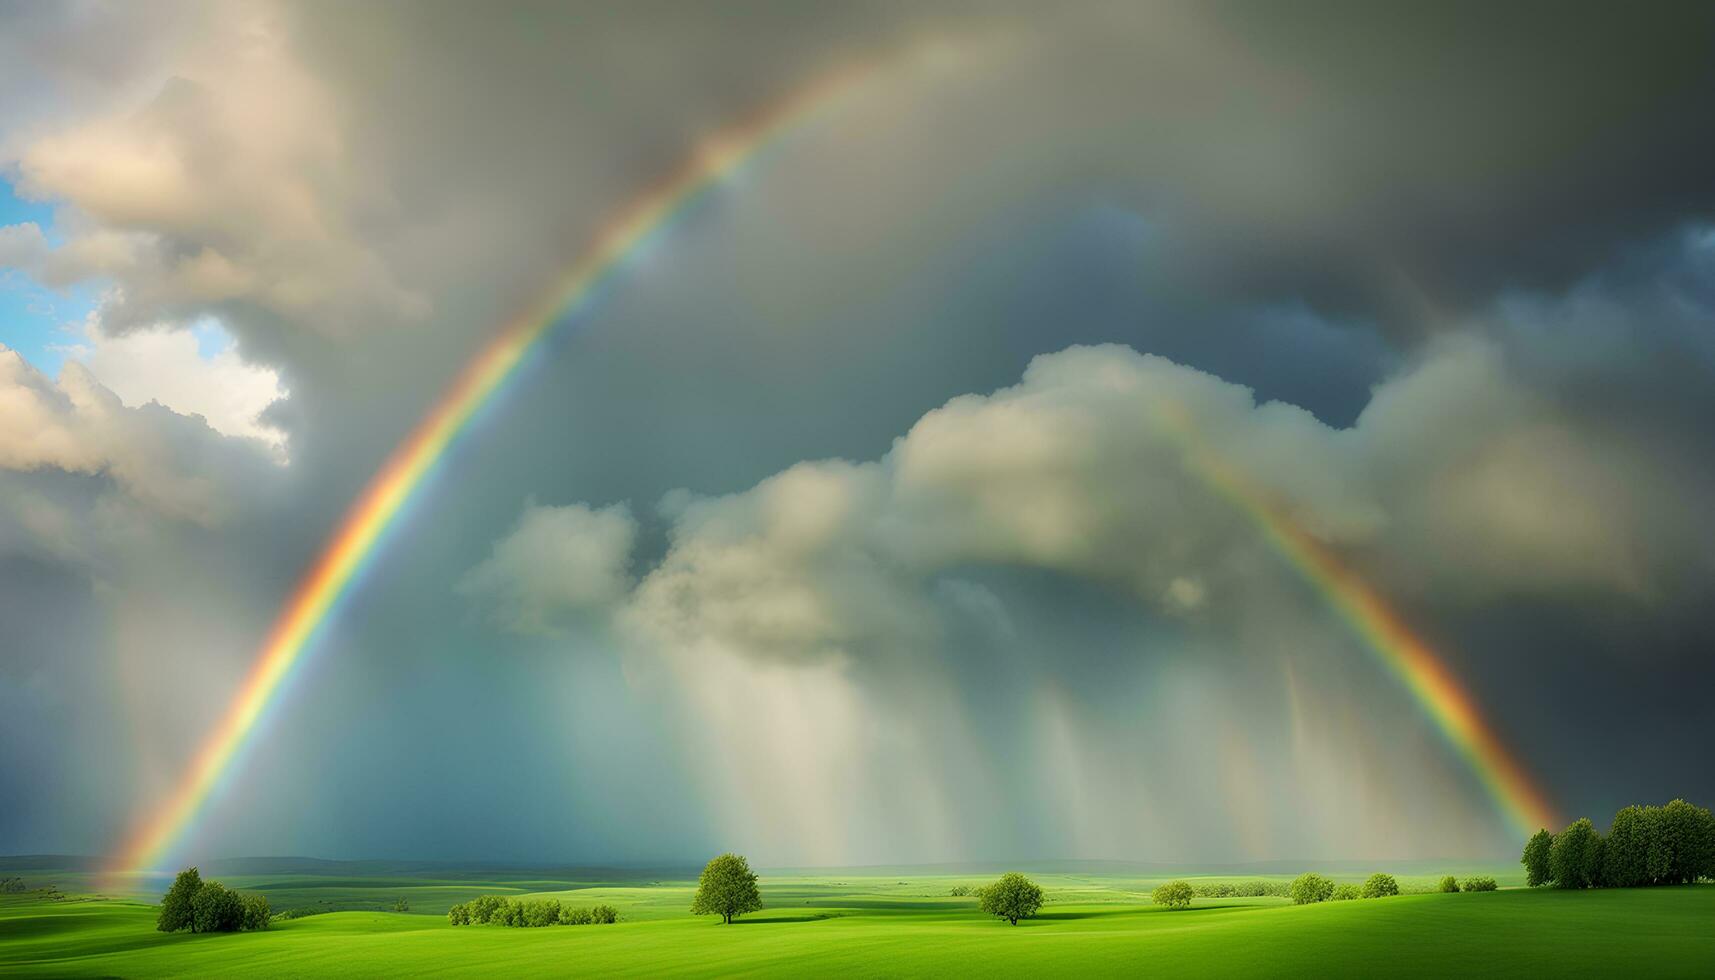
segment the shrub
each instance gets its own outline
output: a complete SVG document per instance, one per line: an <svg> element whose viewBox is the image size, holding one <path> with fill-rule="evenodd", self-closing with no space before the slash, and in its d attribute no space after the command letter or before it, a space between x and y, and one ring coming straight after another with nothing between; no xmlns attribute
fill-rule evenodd
<svg viewBox="0 0 1715 980"><path fill-rule="evenodd" d="M593 917L591 909L582 907L568 907L562 910L562 923L568 925L587 925L592 923Z"/></svg>
<svg viewBox="0 0 1715 980"><path fill-rule="evenodd" d="M1494 878L1486 876L1473 876L1465 879L1461 889L1466 892L1473 892L1496 891L1499 886Z"/></svg>
<svg viewBox="0 0 1715 980"><path fill-rule="evenodd" d="M1394 877L1388 874L1379 872L1374 874L1367 879L1362 888L1362 898L1375 898L1395 896L1399 895L1399 888Z"/></svg>
<svg viewBox="0 0 1715 980"><path fill-rule="evenodd" d="M9 893L21 893L27 890L24 880L20 877L7 877L0 880L0 892Z"/></svg>
<svg viewBox="0 0 1715 980"><path fill-rule="evenodd" d="M471 913L468 904L456 904L449 908L447 915L450 924L454 926L470 925L471 921Z"/></svg>
<svg viewBox="0 0 1715 980"><path fill-rule="evenodd" d="M1352 883L1337 885L1331 894L1330 900L1335 901L1355 900L1362 897L1361 889Z"/></svg>
<svg viewBox="0 0 1715 980"><path fill-rule="evenodd" d="M240 896L217 881L205 881L197 891L191 902L192 918L191 925L192 931L200 933L225 932L237 931L243 925L244 907Z"/></svg>
<svg viewBox="0 0 1715 980"><path fill-rule="evenodd" d="M495 915L507 904L507 899L501 896L491 895L483 895L471 901L468 906L469 914L469 922L473 924L487 924L494 920Z"/></svg>
<svg viewBox="0 0 1715 980"><path fill-rule="evenodd" d="M1152 897L1155 904L1164 906L1170 909L1182 909L1190 907L1194 893L1190 884L1180 879L1162 884L1153 890Z"/></svg>
<svg viewBox="0 0 1715 980"><path fill-rule="evenodd" d="M395 902L392 910L397 913L404 913L409 912L410 908L409 902L406 897L400 897Z"/></svg>
<svg viewBox="0 0 1715 980"><path fill-rule="evenodd" d="M527 927L544 927L558 924L561 916L561 905L557 899L541 899L518 903L520 910L520 925Z"/></svg>
<svg viewBox="0 0 1715 980"><path fill-rule="evenodd" d="M1327 901L1333 893L1334 883L1329 879L1317 873L1306 873L1293 880L1289 892L1295 904L1301 905Z"/></svg>
<svg viewBox="0 0 1715 980"><path fill-rule="evenodd" d="M1454 876L1448 875L1441 879L1437 890L1443 893L1456 893L1461 891L1457 880Z"/></svg>
<svg viewBox="0 0 1715 980"><path fill-rule="evenodd" d="M966 897L971 895L973 890L969 885L957 885L950 888L949 895L953 897Z"/></svg>
<svg viewBox="0 0 1715 980"><path fill-rule="evenodd" d="M1019 919L1033 917L1043 903L1043 890L1023 875L1015 872L1011 872L1004 875L994 883L983 888L980 905L982 911L1006 920L1015 927Z"/></svg>
<svg viewBox="0 0 1715 980"><path fill-rule="evenodd" d="M1550 883L1553 879L1550 867L1550 854L1554 837L1547 829L1541 829L1528 840L1520 862L1525 866L1527 886L1534 887Z"/></svg>
<svg viewBox="0 0 1715 980"><path fill-rule="evenodd" d="M157 930L165 932L175 932L192 927L192 902L202 883L198 869L193 866L180 872L163 898L157 921Z"/></svg>
<svg viewBox="0 0 1715 980"><path fill-rule="evenodd" d="M491 917L490 921L495 924L511 927L519 927L524 924L522 903L502 898L501 903L495 910Z"/></svg>
<svg viewBox="0 0 1715 980"><path fill-rule="evenodd" d="M266 897L258 894L241 895L242 909L241 928L248 931L268 929L272 917L271 908Z"/></svg>
<svg viewBox="0 0 1715 980"><path fill-rule="evenodd" d="M595 906L590 910L593 924L613 924L618 922L619 916L616 908L604 904Z"/></svg>
<svg viewBox="0 0 1715 980"><path fill-rule="evenodd" d="M762 903L756 875L752 873L745 858L730 852L716 857L707 864L700 877L699 886L691 907L692 914L721 914L724 923L730 924L737 915L762 909Z"/></svg>

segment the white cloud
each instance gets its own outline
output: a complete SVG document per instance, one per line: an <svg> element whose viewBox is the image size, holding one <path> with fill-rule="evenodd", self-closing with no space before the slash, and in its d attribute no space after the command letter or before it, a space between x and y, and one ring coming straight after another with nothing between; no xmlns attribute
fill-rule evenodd
<svg viewBox="0 0 1715 980"><path fill-rule="evenodd" d="M1035 359L1019 385L984 396L963 396L926 415L880 461L801 463L741 493L713 499L674 494L662 514L672 521L671 548L616 609L623 632L641 647L792 661L884 656L930 649L943 634L948 591L928 586L969 566L1012 566L1047 570L1122 587L1164 613L1185 613L1242 601L1253 582L1290 574L1249 516L1188 461L1213 459L1236 471L1300 525L1394 588L1425 590L1454 601L1591 588L1645 594L1686 556L1671 549L1650 549L1652 523L1693 502L1664 495L1663 467L1618 438L1578 437L1555 403L1510 373L1498 348L1470 340L1437 346L1413 368L1377 388L1370 406L1350 429L1332 429L1291 405L1255 402L1248 389L1165 360L1116 346L1077 348ZM530 566L552 567L556 547L584 548L576 539L532 534ZM517 533L503 547L524 547Z"/></svg>
<svg viewBox="0 0 1715 980"><path fill-rule="evenodd" d="M70 353L128 406L137 407L153 401L180 414L201 416L211 428L225 435L260 440L284 455L286 434L261 422L260 415L276 401L287 396L276 371L244 362L219 326L204 323L196 331L163 327L113 336L102 330L99 321L92 318L85 330L86 343ZM200 348L199 338L218 347L206 357Z"/></svg>
<svg viewBox="0 0 1715 980"><path fill-rule="evenodd" d="M226 440L199 419L182 416L156 404L130 409L79 363L67 363L55 383L25 362L18 353L0 345L0 469L31 471L47 469L106 477L130 496L167 516L211 525L221 522L237 505L236 489L261 458L242 441Z"/></svg>
<svg viewBox="0 0 1715 980"><path fill-rule="evenodd" d="M499 622L519 632L537 633L550 630L568 611L606 606L624 596L631 583L627 570L637 528L628 508L621 504L598 509L576 504L562 507L540 506L528 502L513 531L495 544L490 556L464 576L459 585L460 592L493 601Z"/></svg>

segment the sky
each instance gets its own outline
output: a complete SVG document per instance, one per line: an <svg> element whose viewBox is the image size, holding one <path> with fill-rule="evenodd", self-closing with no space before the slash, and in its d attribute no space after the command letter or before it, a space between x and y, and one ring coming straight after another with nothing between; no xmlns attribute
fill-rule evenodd
<svg viewBox="0 0 1715 980"><path fill-rule="evenodd" d="M1491 780L1308 567L1320 555L1421 642L1558 821L1676 797L1714 800L1715 572L1715 132L1701 122L1715 96L1715 14L1693 5L1295 3L1019 4L236 3L0 5L0 801L0 853L117 854L173 797L343 513L467 363L579 262L623 208L707 152L707 140L843 70L855 80L711 186L623 259L590 302L555 316L545 339L435 466L159 860L266 855L600 863L694 860L730 848L765 866L1090 859L1191 863L1514 856L1523 838Z"/></svg>

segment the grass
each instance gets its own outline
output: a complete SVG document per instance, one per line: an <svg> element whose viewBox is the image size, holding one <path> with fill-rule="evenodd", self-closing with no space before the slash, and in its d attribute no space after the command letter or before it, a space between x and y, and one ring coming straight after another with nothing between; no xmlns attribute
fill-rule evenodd
<svg viewBox="0 0 1715 980"><path fill-rule="evenodd" d="M529 929L449 926L442 915L343 910L278 923L267 932L208 936L156 933L153 906L137 900L84 896L52 901L29 895L0 895L0 974L26 976L310 975L333 976L528 974L706 975L711 974L976 975L998 972L1110 974L1179 970L1228 976L1401 975L1707 976L1715 959L1715 886L1576 892L1512 889L1476 894L1424 894L1296 907L1276 898L1199 899L1189 911L1170 912L1148 904L1147 891L1161 879L1110 875L1036 875L1051 897L1040 918L1012 927L979 914L972 899L947 897L951 885L983 881L983 875L765 875L765 910L729 927L685 914L693 885L688 881L565 881L539 875L480 879L386 876L364 879L294 875L223 875L228 884L272 895L278 908L387 903L404 894L424 913L479 894L548 895L577 904L613 903L625 918L618 925Z"/></svg>

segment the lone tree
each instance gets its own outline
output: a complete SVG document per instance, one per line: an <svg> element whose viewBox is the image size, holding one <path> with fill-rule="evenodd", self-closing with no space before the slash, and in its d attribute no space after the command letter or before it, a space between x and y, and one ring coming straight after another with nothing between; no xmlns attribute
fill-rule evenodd
<svg viewBox="0 0 1715 980"><path fill-rule="evenodd" d="M1169 909L1180 909L1189 908L1194 894L1192 886L1187 882L1180 880L1174 880L1163 884L1155 889L1152 894L1152 898L1155 904L1162 905Z"/></svg>
<svg viewBox="0 0 1715 980"><path fill-rule="evenodd" d="M1555 836L1546 829L1541 829L1530 838L1524 849L1521 861L1525 868L1527 885L1534 887L1546 884L1553 880L1550 868L1550 853Z"/></svg>
<svg viewBox="0 0 1715 980"><path fill-rule="evenodd" d="M192 901L203 885L198 868L192 867L180 872L163 898L157 922L157 930L170 933L190 928L193 924Z"/></svg>
<svg viewBox="0 0 1715 980"><path fill-rule="evenodd" d="M1015 927L1019 919L1033 917L1043 903L1043 890L1023 875L1015 872L1010 872L1002 876L994 883L982 889L980 907L982 911L1005 919Z"/></svg>
<svg viewBox="0 0 1715 980"><path fill-rule="evenodd" d="M723 923L730 924L736 916L763 908L756 875L752 873L745 858L731 853L725 853L713 859L707 864L700 877L698 890L690 907L693 914L717 914L723 916Z"/></svg>

